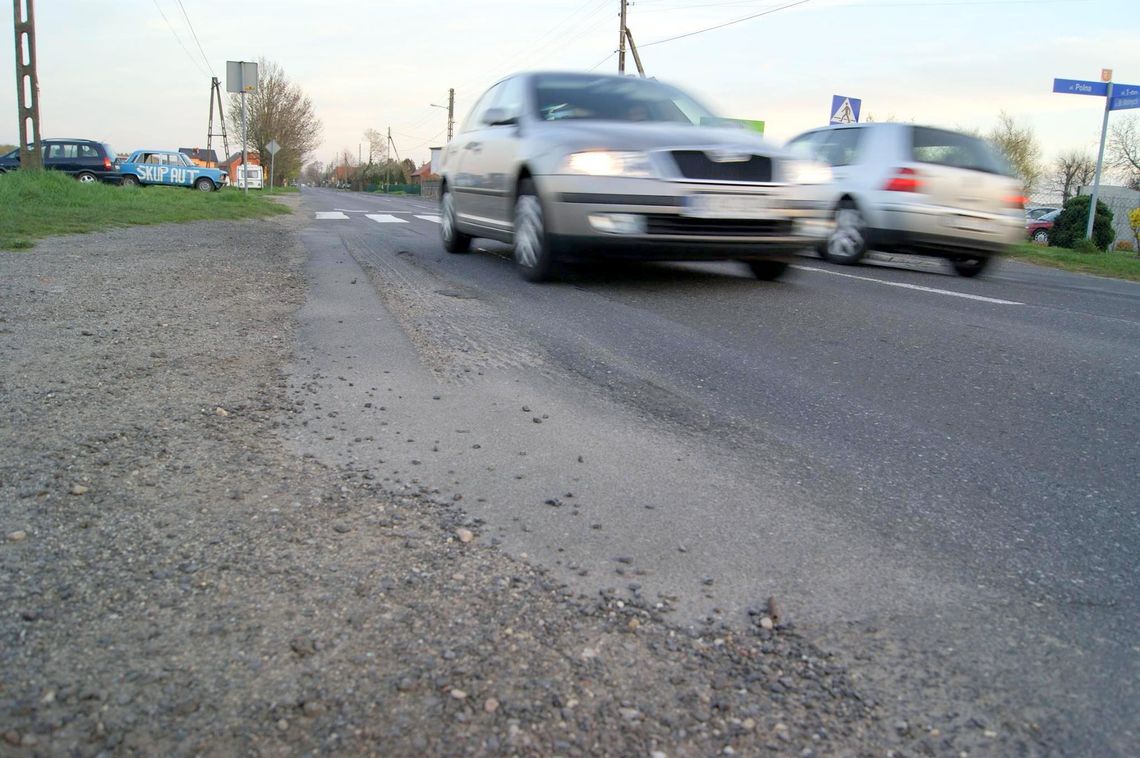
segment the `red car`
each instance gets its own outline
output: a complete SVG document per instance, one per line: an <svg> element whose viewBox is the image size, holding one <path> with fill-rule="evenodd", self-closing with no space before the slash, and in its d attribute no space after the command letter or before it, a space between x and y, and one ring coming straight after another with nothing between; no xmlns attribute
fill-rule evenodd
<svg viewBox="0 0 1140 758"><path fill-rule="evenodd" d="M1028 219L1026 223L1026 229L1028 238L1038 244L1047 245L1049 242L1049 233L1054 224L1054 222L1061 211L1055 210L1036 219Z"/></svg>

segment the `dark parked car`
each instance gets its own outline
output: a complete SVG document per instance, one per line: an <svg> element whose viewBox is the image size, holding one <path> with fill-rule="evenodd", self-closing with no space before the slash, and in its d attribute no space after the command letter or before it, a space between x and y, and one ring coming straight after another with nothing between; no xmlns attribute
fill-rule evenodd
<svg viewBox="0 0 1140 758"><path fill-rule="evenodd" d="M98 141L82 139L44 139L42 144L45 168L64 172L75 177L79 182L90 183L98 180L118 184L121 180L115 151L106 144ZM0 157L0 173L15 170L20 167L19 150L14 150Z"/></svg>

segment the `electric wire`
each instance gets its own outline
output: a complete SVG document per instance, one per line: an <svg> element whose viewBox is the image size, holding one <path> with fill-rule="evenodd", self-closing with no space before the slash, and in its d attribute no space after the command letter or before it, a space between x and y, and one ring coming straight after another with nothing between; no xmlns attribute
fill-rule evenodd
<svg viewBox="0 0 1140 758"><path fill-rule="evenodd" d="M176 0L179 6L201 55L210 71L211 75L217 77L203 49L198 37L181 0Z"/></svg>

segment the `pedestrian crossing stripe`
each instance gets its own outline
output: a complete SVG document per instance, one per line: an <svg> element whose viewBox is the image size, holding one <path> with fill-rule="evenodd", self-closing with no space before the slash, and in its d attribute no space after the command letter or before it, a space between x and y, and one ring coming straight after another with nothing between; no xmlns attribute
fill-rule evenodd
<svg viewBox="0 0 1140 758"><path fill-rule="evenodd" d="M316 219L319 220L334 219L338 220L343 219L348 219L348 216L339 211L323 212L318 211L316 214Z"/></svg>
<svg viewBox="0 0 1140 758"><path fill-rule="evenodd" d="M416 215L415 218L436 223L441 223L441 217L437 215Z"/></svg>
<svg viewBox="0 0 1140 758"><path fill-rule="evenodd" d="M406 219L401 219L389 214L367 214L366 217L378 223L407 223Z"/></svg>

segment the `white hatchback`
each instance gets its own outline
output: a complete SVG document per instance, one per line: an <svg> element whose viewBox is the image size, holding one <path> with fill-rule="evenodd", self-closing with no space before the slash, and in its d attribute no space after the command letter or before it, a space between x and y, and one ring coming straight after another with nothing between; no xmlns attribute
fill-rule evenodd
<svg viewBox="0 0 1140 758"><path fill-rule="evenodd" d="M1025 223L1021 185L1003 159L981 138L945 129L902 123L877 123L828 127L806 132L787 143L792 152L828 163L834 172L828 200L836 223L833 231L819 251L827 260L854 265L870 250L937 256L949 260L958 274L972 277L984 270L990 259L1024 237Z"/></svg>

